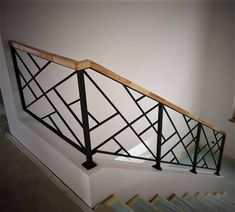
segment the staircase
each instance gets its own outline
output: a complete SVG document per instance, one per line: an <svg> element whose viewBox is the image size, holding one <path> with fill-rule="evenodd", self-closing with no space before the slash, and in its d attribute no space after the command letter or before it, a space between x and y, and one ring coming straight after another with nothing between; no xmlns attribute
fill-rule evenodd
<svg viewBox="0 0 235 212"><path fill-rule="evenodd" d="M150 91L138 85L110 70L90 60L77 61L54 54L14 41L9 41L13 65L15 73L21 103L17 109L17 124L22 125L22 129L13 131L14 136L21 139L23 144L33 152L41 160L63 181L92 208L109 194L114 193L119 195L123 199L136 193L142 193L145 198L152 195L157 191L160 195L164 195L163 191L170 189L174 186L174 190L168 191L168 194L179 191L182 187L187 188L182 191L195 192L223 192L222 185L223 177L219 177L221 168L223 153L226 137L226 132L203 119L166 100ZM144 200L138 196L130 200L130 204ZM28 132L32 135L33 142L29 141ZM45 156L46 155L53 155L53 159ZM176 167L180 170L170 171ZM25 134L20 132L28 130Z"/></svg>
<svg viewBox="0 0 235 212"><path fill-rule="evenodd" d="M115 195L111 195L105 199L102 203L95 208L95 212L107 212L111 211L124 212L134 212L132 211L141 212L191 212L211 211L216 212L228 212L235 211L235 203L230 196L225 193L208 193L204 194L200 193L193 195L185 193L181 198L174 193L167 198L164 198L158 195L156 195L148 201L140 196L136 195L128 201L124 203L118 199Z"/></svg>

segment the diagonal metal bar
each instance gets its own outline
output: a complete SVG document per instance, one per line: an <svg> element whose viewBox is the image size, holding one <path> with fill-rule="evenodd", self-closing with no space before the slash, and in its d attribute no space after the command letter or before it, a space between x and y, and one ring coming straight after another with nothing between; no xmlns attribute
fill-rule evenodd
<svg viewBox="0 0 235 212"><path fill-rule="evenodd" d="M202 131L205 138L207 144L209 148L209 151L211 154L216 167L217 167L217 163L214 157L214 154L212 153L212 149L209 143L209 141L205 132L205 130L203 126L202 127ZM203 155L205 156L202 156L203 159L206 155ZM214 146L218 145L215 143L216 144L212 146Z"/></svg>
<svg viewBox="0 0 235 212"><path fill-rule="evenodd" d="M39 71L40 69L40 67L30 53L27 53L27 54L35 65L38 69Z"/></svg>
<svg viewBox="0 0 235 212"><path fill-rule="evenodd" d="M162 146L163 145L175 135L176 135L176 132L175 132L172 134L167 138L166 138L164 142L162 142Z"/></svg>
<svg viewBox="0 0 235 212"><path fill-rule="evenodd" d="M195 146L197 141L196 138L192 132L190 125L189 127L189 123L186 119L186 117L184 114L183 117L189 130L190 130L190 133L192 137L194 142L195 142ZM190 144L185 146L187 147L191 144L191 140L189 143ZM198 145L198 149L200 153L200 148ZM205 158L204 161L203 159L204 163L206 163L207 165ZM194 125L197 126L197 125L198 124Z"/></svg>
<svg viewBox="0 0 235 212"><path fill-rule="evenodd" d="M76 74L76 71L73 71L72 73L65 78L59 82L57 83L52 87L46 91L43 91L45 92L36 99L26 106L28 108L29 107L41 98L43 97L51 91L56 87L63 83L64 82L75 74Z"/></svg>
<svg viewBox="0 0 235 212"><path fill-rule="evenodd" d="M180 163L175 154L173 150L171 150L171 154L172 153L174 157L172 161L171 161L172 163L175 159L179 165Z"/></svg>
<svg viewBox="0 0 235 212"><path fill-rule="evenodd" d="M174 146L164 154L161 158L162 160L171 150L172 149L174 149L180 142L181 144L181 140L179 140ZM189 132L183 136L182 139L183 140L191 133ZM196 125L194 128L197 127Z"/></svg>
<svg viewBox="0 0 235 212"><path fill-rule="evenodd" d="M143 114L144 112L144 110L143 110L135 99L133 95L132 95L130 91L127 87L128 86L123 85L123 86L132 99L135 103L136 105ZM153 130L156 132L157 135L158 133L156 129L146 114L145 117L149 123L151 125L152 125Z"/></svg>
<svg viewBox="0 0 235 212"><path fill-rule="evenodd" d="M56 93L59 98L63 103L69 111L80 125L82 128L83 126L83 124L82 123L74 112L68 105L57 90L55 87L54 89L53 89L55 93Z"/></svg>
<svg viewBox="0 0 235 212"><path fill-rule="evenodd" d="M137 102L144 98L145 96L146 95L142 95L142 96L136 99Z"/></svg>
<svg viewBox="0 0 235 212"><path fill-rule="evenodd" d="M128 125L126 125L114 134L108 138L100 144L96 146L93 150L94 151L95 151L110 140L111 139L112 139L116 136L123 131L128 128ZM136 122L143 117L144 117L144 114L141 115L135 119L131 122L130 121L130 125L132 125ZM154 106L154 107L149 109L149 110L144 113L147 114L157 107L159 105Z"/></svg>
<svg viewBox="0 0 235 212"><path fill-rule="evenodd" d="M37 97L35 93L29 84L28 87L29 89L33 95L36 100L37 98ZM18 68L18 72L21 77L25 83L27 82L25 78L19 69ZM23 88L22 87L22 89L23 89Z"/></svg>
<svg viewBox="0 0 235 212"><path fill-rule="evenodd" d="M85 73L87 77L93 84L101 93L105 98L111 105L121 117L123 120L128 126L132 131L139 139L150 153L151 153L154 158L155 158L155 156L148 146L145 143L141 137L139 136L138 135L136 131L134 129L129 123L126 119L121 113L118 109L113 103L106 95L93 79L85 72Z"/></svg>
<svg viewBox="0 0 235 212"><path fill-rule="evenodd" d="M55 111L56 111L59 116L70 132L74 137L76 140L81 146L82 148L83 146L83 145L73 131L61 115L56 108L50 99L44 91L40 85L35 78L34 81L40 90L43 96L45 96L45 97L54 110ZM32 78L32 73L30 71L27 66L22 59L21 57L20 59L25 67L27 71L28 71ZM56 85L51 88L53 89L57 86ZM27 107L29 107L28 105ZM61 85L61 82L60 83Z"/></svg>
<svg viewBox="0 0 235 212"><path fill-rule="evenodd" d="M188 151L183 141L183 140L180 135L176 127L175 126L175 125L172 120L168 112L164 106L164 110L167 115L167 116L176 132L178 137L179 137L180 141L182 144L191 162L193 163L192 159L189 153L188 152Z"/></svg>
<svg viewBox="0 0 235 212"><path fill-rule="evenodd" d="M61 130L59 128L55 122L50 115L49 117L48 117L56 129L57 129L60 134L62 134Z"/></svg>
<svg viewBox="0 0 235 212"><path fill-rule="evenodd" d="M122 151L122 148L119 148L116 152L115 150L115 154L120 153L118 152Z"/></svg>
<svg viewBox="0 0 235 212"><path fill-rule="evenodd" d="M90 132L94 130L95 129L108 121L118 115L118 112L115 113L109 117L99 123L90 129Z"/></svg>
<svg viewBox="0 0 235 212"><path fill-rule="evenodd" d="M113 138L113 139L120 147L124 152L127 152L125 153L129 156L131 156L129 152L119 143L121 142L118 142L116 138Z"/></svg>
<svg viewBox="0 0 235 212"><path fill-rule="evenodd" d="M88 110L88 114L98 125L99 122Z"/></svg>
<svg viewBox="0 0 235 212"><path fill-rule="evenodd" d="M204 157L217 145L215 144L210 147L209 148L209 149L202 157L197 163L200 163L203 157ZM216 162L215 165L217 166Z"/></svg>
<svg viewBox="0 0 235 212"><path fill-rule="evenodd" d="M62 134L58 133L58 131L51 126L33 113L29 110L26 107L25 111L38 121L48 128L52 131L57 135L63 139L68 143L74 147L75 148L82 152L84 155L85 153L85 149L80 146L76 143L71 140L67 137Z"/></svg>
<svg viewBox="0 0 235 212"><path fill-rule="evenodd" d="M155 159L143 157L135 156L128 156L124 154L118 153L117 154L115 153L110 152L101 150L98 150L95 152L100 153L107 154L117 156L127 157L136 159L145 160L151 161L155 161Z"/></svg>
<svg viewBox="0 0 235 212"><path fill-rule="evenodd" d="M158 123L158 120L156 121L149 126L138 134L140 136L150 129L151 128Z"/></svg>
<svg viewBox="0 0 235 212"><path fill-rule="evenodd" d="M23 87L24 90L24 86L25 87L39 75L51 62L52 61L48 61L42 68L40 68L38 72L34 75L33 76L33 77L27 82L26 83Z"/></svg>
<svg viewBox="0 0 235 212"><path fill-rule="evenodd" d="M213 128L213 133L215 138L215 142L216 142L218 149L219 147L219 143L217 137L217 135L214 129Z"/></svg>

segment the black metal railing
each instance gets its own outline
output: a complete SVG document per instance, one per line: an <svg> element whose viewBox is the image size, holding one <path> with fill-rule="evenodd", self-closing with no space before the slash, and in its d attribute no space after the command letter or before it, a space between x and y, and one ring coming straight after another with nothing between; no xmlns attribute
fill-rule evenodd
<svg viewBox="0 0 235 212"><path fill-rule="evenodd" d="M49 70L53 65L53 69L60 67L52 61L48 61L27 52L22 51L11 46L11 50L19 92L23 110L32 116L37 120L86 156L86 160L82 165L88 169L94 168L96 164L93 160L93 154L103 154L136 159L153 162L156 169L161 170L161 163L165 163L190 167L193 173L197 173L197 168L216 170L215 174L219 175L223 153L225 138L225 134L207 126L189 116L182 114L159 101L157 101L144 94L106 76L89 67L79 71L60 66L63 70L59 74L53 70L53 76ZM133 148L138 145L141 145L142 152L133 152ZM60 75L57 80L53 80L53 84L45 85L56 75ZM101 112L105 117L100 117ZM125 97L125 102L121 99Z"/></svg>

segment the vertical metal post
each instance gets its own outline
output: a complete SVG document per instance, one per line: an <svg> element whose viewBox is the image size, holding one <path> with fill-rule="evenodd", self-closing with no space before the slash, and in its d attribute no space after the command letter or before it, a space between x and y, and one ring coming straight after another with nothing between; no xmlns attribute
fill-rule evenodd
<svg viewBox="0 0 235 212"><path fill-rule="evenodd" d="M158 114L158 125L157 142L157 148L156 153L157 151L156 160L156 164L152 166L158 170L162 170L161 165L160 167L161 155L161 147L162 135L162 131L163 115L163 109L164 105L161 103L159 103Z"/></svg>
<svg viewBox="0 0 235 212"><path fill-rule="evenodd" d="M221 147L218 161L217 170L216 169L215 175L221 176L220 175L220 173L218 172L220 172L222 160L224 148L226 137L226 135L223 135Z"/></svg>
<svg viewBox="0 0 235 212"><path fill-rule="evenodd" d="M87 108L87 104L85 87L84 74L84 70L81 70L77 72L78 82L80 96L80 100L82 117L83 129L85 146L86 162L85 162L82 164L85 168L89 170L98 165L95 164L92 159L92 154L90 138L89 127L88 113Z"/></svg>
<svg viewBox="0 0 235 212"><path fill-rule="evenodd" d="M189 170L192 172L196 174L198 173L196 171L197 161L199 149L200 136L201 134L202 124L200 123L198 123L197 135L196 137L195 146L194 157L193 162L193 166L192 170Z"/></svg>
<svg viewBox="0 0 235 212"><path fill-rule="evenodd" d="M27 109L26 108L25 100L24 98L21 82L18 68L17 61L15 53L15 49L12 47L10 47L12 58L15 72L17 83L18 88L19 92L22 105L23 110Z"/></svg>

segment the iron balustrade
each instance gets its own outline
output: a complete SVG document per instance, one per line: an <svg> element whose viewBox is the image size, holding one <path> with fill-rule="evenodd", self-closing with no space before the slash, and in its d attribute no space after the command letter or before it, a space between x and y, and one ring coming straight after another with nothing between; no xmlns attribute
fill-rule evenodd
<svg viewBox="0 0 235 212"><path fill-rule="evenodd" d="M38 51L30 47L20 48L21 44L11 42L10 47L20 96L23 110L29 114L42 124L48 128L61 138L86 156L86 160L82 165L89 170L97 165L93 160L93 155L100 154L150 161L154 163L153 167L161 171L161 163L191 167L191 172L196 173L198 168L214 170L216 175L219 175L226 136L224 132L216 129L185 113L176 110L160 100L158 101L145 93L115 79L104 73L100 73L93 67L88 67L78 70L70 65L64 65L71 69L65 77L46 89L42 86L39 79L41 74L49 69L52 64L61 64L53 60L53 54L49 55L42 51L42 56L33 52ZM101 79L107 80L119 86L122 93L119 95L126 95L138 111L138 115L136 115L130 119L120 108L108 93L101 85L100 80L96 80L97 76ZM89 94L87 94L87 84L93 87L113 112L101 120L94 115L89 108ZM95 142L93 133L102 127L118 118L122 121L122 126L117 129L98 143ZM128 131L144 149L146 154L134 154L128 146L128 140L124 141L120 138L123 132ZM61 93L60 86L71 81L75 82L76 98L69 102ZM49 105L50 111L40 116L34 109L34 105L43 100ZM75 122L71 124L61 111L57 104L55 104L54 99L58 101ZM151 131L151 145L142 137ZM137 129L136 126L143 119L147 126ZM38 63L38 58L42 58L44 62L42 65ZM81 129L79 135L74 125ZM27 99L29 94L31 95L31 100ZM106 145L112 145L111 150ZM75 106L79 111L74 110ZM186 126L182 129L182 125ZM118 147L114 150L114 146ZM181 120L180 124L177 123Z"/></svg>

